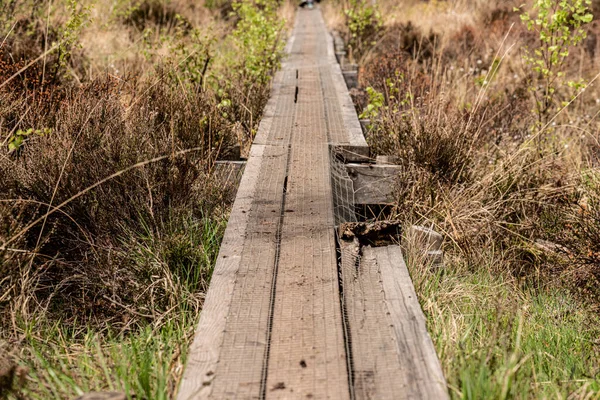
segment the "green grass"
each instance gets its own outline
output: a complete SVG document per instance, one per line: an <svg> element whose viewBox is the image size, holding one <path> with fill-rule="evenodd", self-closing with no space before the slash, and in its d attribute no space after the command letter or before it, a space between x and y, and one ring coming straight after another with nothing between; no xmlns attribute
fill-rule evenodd
<svg viewBox="0 0 600 400"><path fill-rule="evenodd" d="M491 265L468 265L459 259L449 260L443 273L433 273L409 257L409 267L428 322L428 328L440 357L452 398L466 399L550 398L561 399L600 399L600 318L582 305L571 295L564 290L537 288L518 282L510 275L500 272ZM497 255L487 254L489 260L497 259Z"/></svg>
<svg viewBox="0 0 600 400"><path fill-rule="evenodd" d="M177 297L170 300L173 305L150 323L136 322L132 326L122 321L118 325L123 327L119 332L112 323L110 328L81 327L79 323L51 322L44 320L34 320L17 324L23 338L20 345L19 364L28 371L25 384L8 399L26 398L31 399L70 399L89 391L120 391L140 399L162 400L172 398L182 375L187 353L199 314L200 298L206 287L215 262L226 221L225 219L205 219L197 222L190 218L176 218L165 231L170 234L157 237L148 231L137 234L136 244L131 247L130 259L137 262L138 266L161 265L170 269L169 279L160 280L173 282L168 295Z"/></svg>
<svg viewBox="0 0 600 400"><path fill-rule="evenodd" d="M189 343L188 334L195 319L180 317L155 329L151 326L147 326L126 337L99 332L92 329L82 332L73 332L58 325L41 329L36 328L38 337L29 337L23 354L25 361L21 364L30 370L27 385L21 394L30 399L55 399L72 398L89 391L112 390L121 391L129 395L136 394L138 398L157 399L167 399L173 391L175 382L182 367L182 357Z"/></svg>

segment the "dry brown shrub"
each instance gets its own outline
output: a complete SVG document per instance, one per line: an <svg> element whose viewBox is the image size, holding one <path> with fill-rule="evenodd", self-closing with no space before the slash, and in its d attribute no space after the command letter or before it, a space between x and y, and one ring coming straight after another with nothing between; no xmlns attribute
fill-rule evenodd
<svg viewBox="0 0 600 400"><path fill-rule="evenodd" d="M596 303L600 303L600 188L597 170L591 169L582 172L581 176L575 182L577 189L572 195L561 202L546 205L540 227L548 234L548 238L557 245L552 249L558 255L562 265L566 272L562 274L561 279L566 280L570 286L574 287L586 297L594 299Z"/></svg>
<svg viewBox="0 0 600 400"><path fill-rule="evenodd" d="M379 54L375 57L361 70L360 81L362 87L371 87L382 93L387 93L389 89L388 81L393 82L401 94L409 92L416 98L423 97L427 91L431 90L432 82L429 76L423 72L422 68L414 68L410 63L410 59L406 52L400 51L390 51Z"/></svg>
<svg viewBox="0 0 600 400"><path fill-rule="evenodd" d="M111 318L123 316L123 308L140 315L163 311L176 304L174 292L163 285L148 290L156 280L187 279L174 271L167 273L160 264L153 265L152 257L135 256L136 237L157 238L151 251L161 251L166 258L173 247L186 248L189 244L171 241L180 236L181 224L209 217L228 201L212 180L210 172L219 150L231 145L230 125L218 108L214 98L208 95L192 96L171 85L164 79L153 82L118 82L110 78L103 78L80 87L64 88L64 96L45 111L31 106L25 118L16 119L9 104L26 105L27 91L23 90L20 97L6 90L0 91L0 119L3 136L18 129L52 127L51 134L31 135L18 151L7 155L5 146L0 161L0 201L3 208L0 242L5 249L0 254L4 280L0 291L13 299L25 296L20 302L24 316L31 307L42 306L52 313L57 311L64 321L107 321ZM81 196L76 197L93 185L136 164L160 157L165 157L116 176ZM28 225L43 216L53 205L65 203L62 208L33 226ZM14 240L15 235L23 231L23 235Z"/></svg>
<svg viewBox="0 0 600 400"><path fill-rule="evenodd" d="M368 138L376 154L394 154L402 167L397 180L396 203L398 214L392 216L412 221L432 222L445 233L463 256L475 262L482 246L492 246L502 251L506 258L501 264L521 279L538 279L542 268L544 279L550 279L553 273L564 274L564 268L543 258L532 244L539 239L548 240L552 236L542 227L550 205L568 204L573 188L573 179L565 161L554 148L552 143L535 144L530 138L533 117L530 111L526 80L498 88L492 96L482 97L477 103L466 106L446 91L453 86L446 81L447 75L441 75L439 66L421 66L406 55L403 57L382 55L366 67L362 82L386 94L384 107L380 109ZM389 83L393 83L394 92L389 95ZM438 62L447 62L445 57Z"/></svg>
<svg viewBox="0 0 600 400"><path fill-rule="evenodd" d="M425 62L431 59L435 54L440 41L438 35L433 32L426 34L422 32L420 28L409 22L405 23L399 23L389 26L382 35L375 48L376 54L384 54L389 53L398 54L402 52L407 54L408 56L421 62Z"/></svg>
<svg viewBox="0 0 600 400"><path fill-rule="evenodd" d="M192 25L182 14L173 3L156 0L141 0L134 4L124 15L123 22L128 25L132 25L140 31L153 26L157 26L169 30L179 27L186 31L191 29Z"/></svg>

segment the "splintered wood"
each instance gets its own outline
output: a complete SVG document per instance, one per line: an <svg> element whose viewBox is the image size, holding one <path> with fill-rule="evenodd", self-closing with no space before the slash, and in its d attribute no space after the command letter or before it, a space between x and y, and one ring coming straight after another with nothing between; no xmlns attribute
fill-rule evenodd
<svg viewBox="0 0 600 400"><path fill-rule="evenodd" d="M288 56L274 79L272 94L246 164L190 352L177 399L292 399L445 398L445 386L424 323L416 297L411 293L413 305L403 304L405 287L412 286L409 279L398 286L392 282L382 286L385 279L397 279L397 255L392 250L384 264L373 261L353 263L349 270L339 259L351 257L336 245L335 219L331 178L331 146L346 151L348 160L368 157L368 150L320 11L298 10L295 28L287 48ZM405 311L397 312L390 309L400 306ZM363 279L357 279L356 264ZM406 317L412 321L397 321ZM365 328L365 322L374 324Z"/></svg>

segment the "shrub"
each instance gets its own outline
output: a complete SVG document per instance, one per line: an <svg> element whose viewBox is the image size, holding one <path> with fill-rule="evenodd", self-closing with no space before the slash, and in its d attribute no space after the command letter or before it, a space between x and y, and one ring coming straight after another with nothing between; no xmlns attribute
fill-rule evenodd
<svg viewBox="0 0 600 400"><path fill-rule="evenodd" d="M5 250L2 264L16 273L4 286L16 297L21 293L35 294L38 301L66 318L97 318L96 311L105 317L121 313L106 297L114 299L114 293L119 293L119 303L143 307L150 303L163 310L161 296L143 291L152 275L135 273L136 268L128 268L129 253L124 238L157 235L160 240L169 240L170 230L176 234L186 215L194 222L209 218L223 206L217 188L211 184L210 167L220 148L226 147L230 138L227 124L212 98L204 96L190 97L161 81L152 85L129 82L140 95L125 107L115 94L126 87L109 79L101 79L77 89L69 89L60 103L45 116L32 109L28 118L17 123L15 127L33 121L53 128L49 135L29 135L18 152L2 158L0 169L2 201L14 201L16 205L10 213L21 218L18 230L6 226L2 243L12 241L11 237L47 212L50 206L68 202L58 211L25 230L22 243L30 255L25 263ZM77 195L111 175L129 168L133 165L167 155L167 157L114 177L82 196ZM37 274L39 281L26 288L17 286L18 277L24 270L32 276ZM147 260L146 271L152 271L151 262ZM11 95L2 93L3 104ZM178 154L189 149L194 151Z"/></svg>
<svg viewBox="0 0 600 400"><path fill-rule="evenodd" d="M157 27L162 28L168 31L173 30L176 26L188 31L192 29L191 23L183 17L176 7L169 0L140 0L130 5L125 10L118 12L124 23L135 27L141 32L148 28Z"/></svg>
<svg viewBox="0 0 600 400"><path fill-rule="evenodd" d="M367 0L350 0L348 7L344 11L346 18L346 25L349 31L349 39L347 42L351 55L354 59L358 60L368 51L370 46L374 45L377 38L382 28L382 19L377 7Z"/></svg>
<svg viewBox="0 0 600 400"><path fill-rule="evenodd" d="M523 58L537 76L540 86L536 82L532 83L530 89L535 99L535 111L538 116L538 127L542 127L548 120L551 112L557 111L556 97L557 98L559 86L565 83L577 91L584 86L583 81L566 81L564 67L571 48L581 43L586 36L584 26L592 21L593 16L589 11L590 0L536 0L532 7L533 17L526 12L520 16L529 31L536 30L539 40L536 49L526 49ZM571 98L563 99L562 106L566 105Z"/></svg>
<svg viewBox="0 0 600 400"><path fill-rule="evenodd" d="M277 0L262 0L250 1L246 0L234 3L234 10L239 20L233 33L234 43L240 52L242 63L239 69L242 78L252 84L263 84L269 81L272 73L279 65L284 44L281 36L285 21L280 21L277 16Z"/></svg>
<svg viewBox="0 0 600 400"><path fill-rule="evenodd" d="M283 51L284 44L283 37L284 21L280 20L277 14L278 1L273 0L243 0L233 4L237 21L236 26L231 36L232 42L232 49L237 53L226 66L226 71L216 77L217 87L217 93L224 116L240 131L240 140L247 145L252 141L258 125L262 111L269 97L270 91L269 83L272 75L279 66Z"/></svg>

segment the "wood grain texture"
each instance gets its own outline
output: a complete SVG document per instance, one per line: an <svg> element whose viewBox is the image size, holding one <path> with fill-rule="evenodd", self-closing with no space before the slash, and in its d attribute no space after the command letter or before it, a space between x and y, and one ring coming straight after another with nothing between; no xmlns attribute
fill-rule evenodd
<svg viewBox="0 0 600 400"><path fill-rule="evenodd" d="M397 178L402 167L395 165L369 164L352 164L346 164L346 169L350 178L353 181L355 201L356 204L386 204L394 201L394 194L397 188Z"/></svg>
<svg viewBox="0 0 600 400"><path fill-rule="evenodd" d="M259 174L261 168L265 146L256 145L251 148L250 157L245 169L242 179L223 239L217 263L211 278L211 283L192 345L190 349L185 373L179 390L178 399L185 399L208 398L212 391L212 383L218 362L227 319L229 313L236 280L236 274L240 264L245 234L248 224L249 214L245 211L250 208L256 193Z"/></svg>
<svg viewBox="0 0 600 400"><path fill-rule="evenodd" d="M324 82L319 64L327 50L326 44L318 38L326 36L319 13L300 12L298 16L297 48L298 92L296 117L292 130L287 191L281 236L281 248L273 309L273 321L266 390L266 399L349 398L348 381L337 277L337 264L333 231L333 212L328 141L331 134L331 119L339 116L326 113L324 98Z"/></svg>
<svg viewBox="0 0 600 400"><path fill-rule="evenodd" d="M394 330L398 354L403 371L411 377L407 379L408 387L405 396L395 398L444 399L449 398L446 388L446 382L432 341L426 327L426 320L421 308L399 246L388 246L376 248L368 248L364 250L365 257L374 257L380 271L383 290L385 294L385 304L390 317L390 322Z"/></svg>
<svg viewBox="0 0 600 400"><path fill-rule="evenodd" d="M377 399L401 400L406 399L448 399L445 382L433 345L426 330L424 317L398 246L375 247L361 247L357 240L353 242L341 241L344 302L350 332L353 372L352 381L354 396L356 400Z"/></svg>

